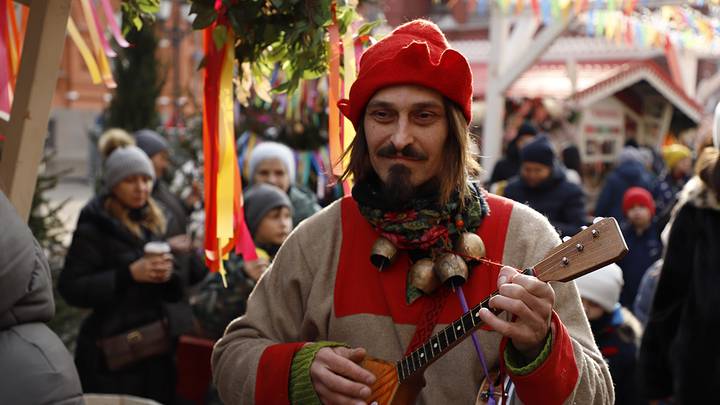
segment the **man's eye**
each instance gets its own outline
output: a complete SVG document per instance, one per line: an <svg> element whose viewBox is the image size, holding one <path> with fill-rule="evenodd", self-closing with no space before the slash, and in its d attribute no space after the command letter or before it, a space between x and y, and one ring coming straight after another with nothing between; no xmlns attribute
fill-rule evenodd
<svg viewBox="0 0 720 405"><path fill-rule="evenodd" d="M384 110L379 110L371 112L371 116L377 120L382 121L386 121L391 119L392 118L392 114L388 111Z"/></svg>
<svg viewBox="0 0 720 405"><path fill-rule="evenodd" d="M436 114L432 112L428 111L422 111L418 113L417 112L416 116L418 119L423 120L425 121L430 120L436 117Z"/></svg>

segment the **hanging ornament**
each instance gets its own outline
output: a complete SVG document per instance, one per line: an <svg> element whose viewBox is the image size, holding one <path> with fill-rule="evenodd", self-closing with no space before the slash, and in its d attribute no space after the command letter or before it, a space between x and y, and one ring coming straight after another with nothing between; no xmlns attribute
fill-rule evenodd
<svg viewBox="0 0 720 405"><path fill-rule="evenodd" d="M410 268L410 284L421 291L426 294L430 294L439 287L440 281L434 271L434 264L432 260L428 258L417 260Z"/></svg>
<svg viewBox="0 0 720 405"><path fill-rule="evenodd" d="M460 235L455 245L455 252L463 258L468 261L468 264L473 265L486 255L486 250L483 240L475 233L466 232Z"/></svg>
<svg viewBox="0 0 720 405"><path fill-rule="evenodd" d="M446 253L439 257L435 263L434 272L443 284L449 281L455 284L462 285L468 279L468 267L464 260L458 255L451 253Z"/></svg>
<svg viewBox="0 0 720 405"><path fill-rule="evenodd" d="M387 268L393 263L397 253L397 249L394 244L384 237L380 237L374 243L371 251L370 260L373 265L380 270Z"/></svg>

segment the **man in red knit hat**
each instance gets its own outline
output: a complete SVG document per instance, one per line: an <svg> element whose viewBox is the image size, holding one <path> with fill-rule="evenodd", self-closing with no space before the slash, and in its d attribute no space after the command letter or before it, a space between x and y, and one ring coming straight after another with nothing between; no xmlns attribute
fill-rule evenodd
<svg viewBox="0 0 720 405"><path fill-rule="evenodd" d="M480 168L470 153L468 127L471 120L472 74L466 58L452 48L434 23L416 19L399 27L364 53L348 99L339 101L341 111L353 124L358 134L347 152L350 162L343 178L354 177L353 192L302 223L289 237L249 299L246 315L232 322L213 352L214 377L225 403L299 403L360 404L375 401L380 392L393 387L359 364L368 356L397 362L391 374L407 382L418 382L421 374L426 385L416 397L419 404L473 404L486 373L500 370L513 380L517 396L524 404L611 404L613 400L612 380L592 337L574 283L549 284L516 271L537 264L560 240L546 218L523 205L487 193L472 182ZM465 311L448 280L457 280L455 269L468 268L461 281L467 302L474 306L498 288L500 293L491 300L489 307L506 312L498 317L484 307L462 322L453 322ZM479 323L477 348L467 339L458 344ZM473 260L477 255L506 267Z"/></svg>

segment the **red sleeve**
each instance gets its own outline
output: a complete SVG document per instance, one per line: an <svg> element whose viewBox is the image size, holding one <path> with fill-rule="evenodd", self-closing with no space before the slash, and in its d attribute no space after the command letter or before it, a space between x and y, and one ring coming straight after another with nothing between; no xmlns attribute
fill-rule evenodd
<svg viewBox="0 0 720 405"><path fill-rule="evenodd" d="M504 354L508 339L503 337L500 348L501 368L506 371L513 382L519 398L526 404L540 404L545 405L562 404L570 395L573 391L579 378L579 374L573 350L571 339L567 330L555 312L553 311L551 323L553 324L555 333L552 347L547 359L536 369L527 375L514 375L505 367Z"/></svg>
<svg viewBox="0 0 720 405"><path fill-rule="evenodd" d="M303 347L304 342L277 344L269 346L265 349L261 356L257 371L255 389L255 403L260 404L290 404L288 386L289 382L291 365L295 353Z"/></svg>

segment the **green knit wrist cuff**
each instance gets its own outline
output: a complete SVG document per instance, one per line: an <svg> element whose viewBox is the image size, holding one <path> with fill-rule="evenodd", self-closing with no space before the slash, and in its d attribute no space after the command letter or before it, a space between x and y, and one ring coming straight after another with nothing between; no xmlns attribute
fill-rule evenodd
<svg viewBox="0 0 720 405"><path fill-rule="evenodd" d="M527 375L534 371L549 357L552 347L552 333L550 332L547 337L543 348L536 358L531 362L527 364L523 364L522 357L515 347L509 341L504 353L504 359L508 370L513 374L519 376Z"/></svg>
<svg viewBox="0 0 720 405"><path fill-rule="evenodd" d="M295 354L292 361L290 373L289 390L290 400L292 404L322 405L313 387L310 375L310 367L314 359L317 352L321 349L327 347L336 347L341 346L348 347L344 343L322 341L306 345Z"/></svg>

